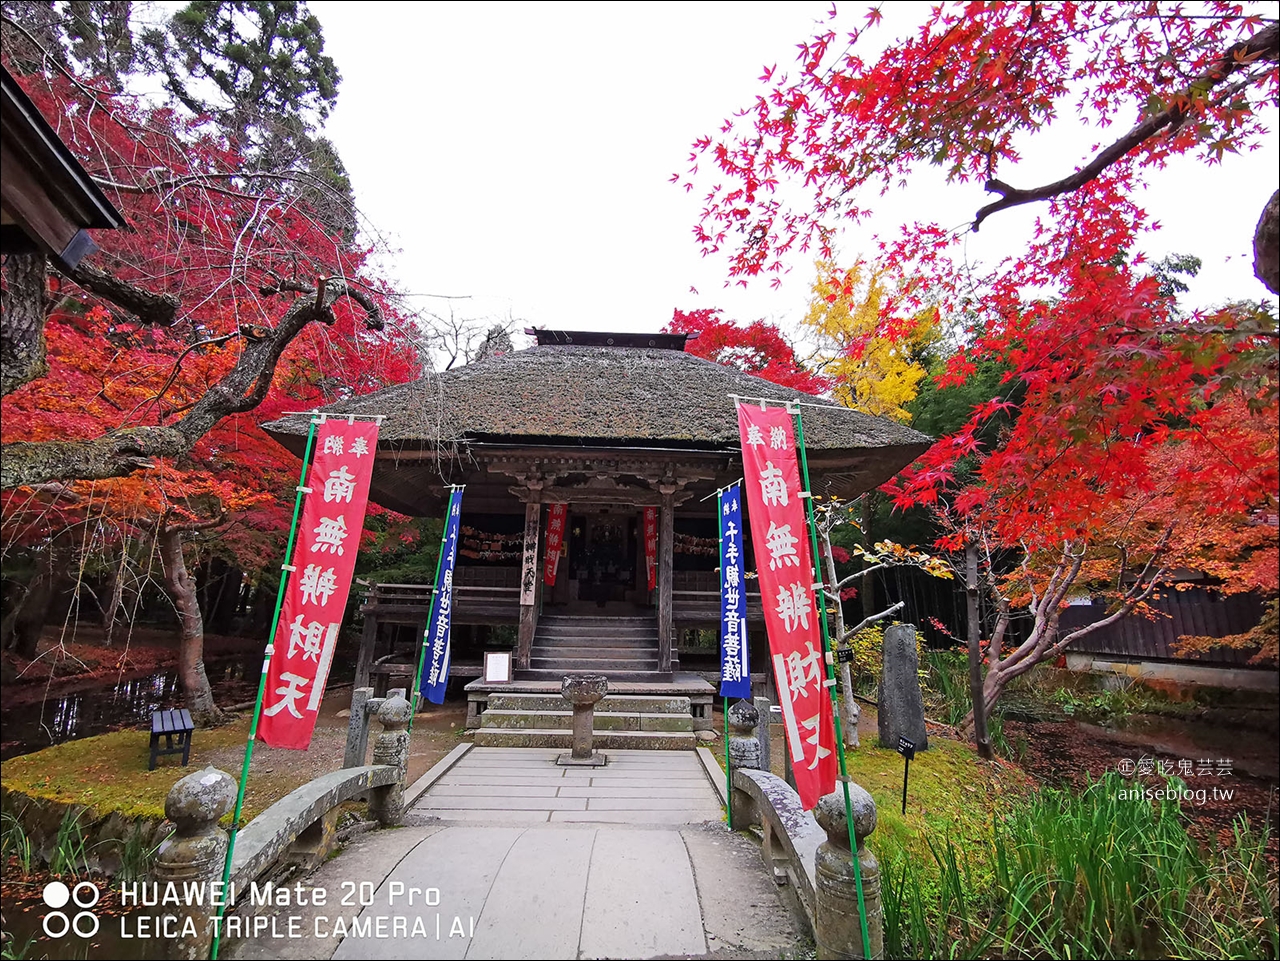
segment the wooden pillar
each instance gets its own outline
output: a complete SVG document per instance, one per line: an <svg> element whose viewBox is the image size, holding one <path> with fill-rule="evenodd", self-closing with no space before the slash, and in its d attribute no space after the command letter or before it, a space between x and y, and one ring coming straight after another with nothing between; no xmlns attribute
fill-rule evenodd
<svg viewBox="0 0 1280 961"><path fill-rule="evenodd" d="M663 485L660 490L662 496L659 517L657 592L659 659L658 671L667 672L672 671L673 630L673 612L672 597L674 536L673 523L674 507L673 496L675 488Z"/></svg>
<svg viewBox="0 0 1280 961"><path fill-rule="evenodd" d="M356 668L355 689L369 686L371 669L374 661L378 631L378 615L369 609L376 604L377 594L377 585L373 585L368 593L365 604L366 609L363 615L363 626Z"/></svg>
<svg viewBox="0 0 1280 961"><path fill-rule="evenodd" d="M537 490L531 489L525 507L525 519L520 590L520 607L518 641L516 656L516 668L528 669L532 643L537 621L538 586L540 581L539 544L541 505Z"/></svg>

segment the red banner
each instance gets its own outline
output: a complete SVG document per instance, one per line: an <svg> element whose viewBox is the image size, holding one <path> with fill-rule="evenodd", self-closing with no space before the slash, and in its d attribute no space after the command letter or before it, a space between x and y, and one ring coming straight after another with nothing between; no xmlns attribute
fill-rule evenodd
<svg viewBox="0 0 1280 961"><path fill-rule="evenodd" d="M265 687L258 738L270 746L305 750L309 745L330 668L347 600L361 538L378 435L377 422L327 419L317 426L314 457L307 476L294 553L288 570L288 580Z"/></svg>
<svg viewBox="0 0 1280 961"><path fill-rule="evenodd" d="M657 544L658 536L657 507L645 507L643 515L643 524L645 559L647 575L648 590L652 591L656 588L657 574Z"/></svg>
<svg viewBox="0 0 1280 961"><path fill-rule="evenodd" d="M544 582L546 586L551 587L555 584L565 529L567 510L567 504L550 504L548 511L548 521L546 539L546 548L544 568Z"/></svg>
<svg viewBox="0 0 1280 961"><path fill-rule="evenodd" d="M759 406L738 405L738 410L750 528L777 691L783 715L796 786L804 808L811 809L823 795L834 790L838 766L835 744L831 699L823 683L826 673L819 617L824 605L815 604L813 568L796 450L792 417L783 406L761 411Z"/></svg>

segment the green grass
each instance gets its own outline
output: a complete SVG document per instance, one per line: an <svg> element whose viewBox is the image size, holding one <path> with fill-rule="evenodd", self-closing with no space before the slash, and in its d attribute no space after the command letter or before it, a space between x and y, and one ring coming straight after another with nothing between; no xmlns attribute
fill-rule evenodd
<svg viewBox="0 0 1280 961"><path fill-rule="evenodd" d="M148 736L145 731L125 730L74 740L3 762L3 787L35 798L91 808L98 817L116 813L125 818L163 819L166 795L177 780L198 769L195 759L188 769L163 763L153 771L147 771L149 755ZM246 817L251 817L298 785L276 774L254 772L253 790L246 800ZM245 742L250 719L244 718L216 728L197 730L197 742L202 756Z"/></svg>
<svg viewBox="0 0 1280 961"><path fill-rule="evenodd" d="M902 813L903 758L895 751L879 748L872 739L865 739L862 747L845 753L850 776L871 794L877 805L877 827L868 842L882 863L904 854L920 863L932 863L930 844L949 838L962 848L976 852L971 868L985 879L993 876L995 864L986 853L992 818L1034 788L1032 780L1016 768L1000 763L982 762L969 744L932 736L928 750L917 754L910 766L906 815ZM930 890L936 886L937 877L921 879Z"/></svg>
<svg viewBox="0 0 1280 961"><path fill-rule="evenodd" d="M1124 795L1136 785L1113 772L1081 792L1042 789L1014 800L1006 814L994 818L986 838L975 848L950 837L932 842L927 860L905 851L890 856L885 869L885 942L887 957L1122 958L1275 958L1280 949L1276 912L1277 880L1264 855L1269 833L1238 821L1232 845L1216 855L1205 854L1187 833L1177 800L1134 800ZM974 868L983 861L995 864L993 876Z"/></svg>

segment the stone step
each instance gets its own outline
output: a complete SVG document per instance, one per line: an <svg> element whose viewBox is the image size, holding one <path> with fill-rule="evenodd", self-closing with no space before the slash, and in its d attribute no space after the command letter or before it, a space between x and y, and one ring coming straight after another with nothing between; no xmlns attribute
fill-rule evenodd
<svg viewBox="0 0 1280 961"><path fill-rule="evenodd" d="M594 734L594 747L598 750L692 750L698 745L693 732L608 731ZM474 744L479 747L537 747L569 750L572 745L572 731L566 728L524 729L482 728L475 731Z"/></svg>
<svg viewBox="0 0 1280 961"><path fill-rule="evenodd" d="M597 710L593 717L593 731L599 733L614 731L656 731L678 733L693 731L692 718L689 714L622 712L603 711ZM491 707L481 715L481 728L534 729L551 729L572 728L572 711L532 711L495 709Z"/></svg>
<svg viewBox="0 0 1280 961"><path fill-rule="evenodd" d="M597 705L597 712L691 715L691 703L689 697L669 695L648 695L608 694ZM489 694L487 710L530 711L554 711L569 710L567 701L559 694L503 693L495 691Z"/></svg>

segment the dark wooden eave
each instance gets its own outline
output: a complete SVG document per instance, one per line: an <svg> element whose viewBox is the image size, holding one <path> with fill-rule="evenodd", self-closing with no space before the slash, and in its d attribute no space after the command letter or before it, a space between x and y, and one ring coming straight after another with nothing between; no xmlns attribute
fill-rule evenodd
<svg viewBox="0 0 1280 961"><path fill-rule="evenodd" d="M86 231L90 229L118 229L126 223L123 216L106 197L8 71L2 69L0 99L0 243L5 253L35 249L43 251L60 269L74 269L82 259L97 248Z"/></svg>
<svg viewBox="0 0 1280 961"><path fill-rule="evenodd" d="M580 347L612 347L645 348L684 351L689 340L696 339L697 334L675 333L642 333L560 330L540 328L526 328L524 333L534 337L538 346L551 346L572 345Z"/></svg>

